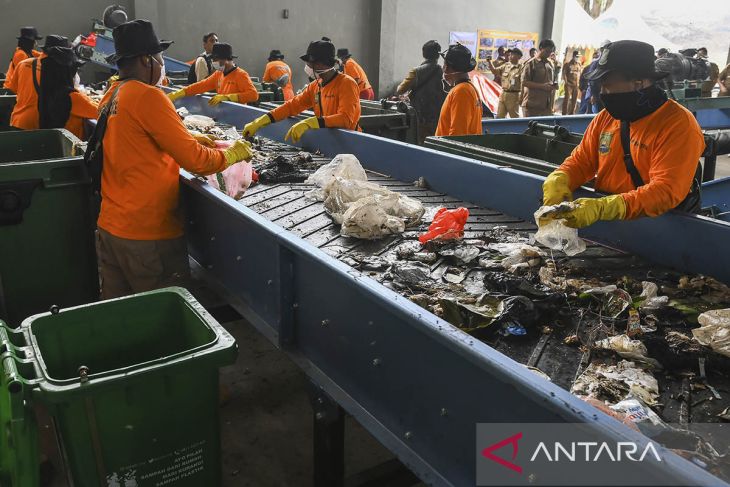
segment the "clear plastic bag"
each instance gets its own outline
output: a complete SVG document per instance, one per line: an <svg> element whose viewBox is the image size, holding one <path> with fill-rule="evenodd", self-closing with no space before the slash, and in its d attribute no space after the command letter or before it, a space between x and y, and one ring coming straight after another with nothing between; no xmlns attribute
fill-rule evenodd
<svg viewBox="0 0 730 487"><path fill-rule="evenodd" d="M341 235L346 236L367 239L374 239L381 238L387 235L402 233L406 227L419 222L424 210L421 203L411 198L399 195L389 191L385 194L375 194L359 199L351 204L342 216Z"/></svg>
<svg viewBox="0 0 730 487"><path fill-rule="evenodd" d="M315 185L319 188L308 192L307 198L317 201L323 201L327 196L327 190L337 177L348 180L367 181L367 175L356 157L351 154L338 154L331 162L321 167L304 182Z"/></svg>
<svg viewBox="0 0 730 487"><path fill-rule="evenodd" d="M578 230L565 225L564 220L554 219L540 225L540 219L545 216L556 212L569 210L573 208L573 203L564 203L554 206L541 206L534 214L535 221L538 225L538 230L535 235L535 241L553 250L563 251L567 256L573 256L582 253L586 248L585 242L578 235Z"/></svg>
<svg viewBox="0 0 730 487"><path fill-rule="evenodd" d="M708 346L718 353L726 356L730 356L730 309L719 309L705 312L699 315L698 320L701 326L692 330L693 337L702 345Z"/></svg>
<svg viewBox="0 0 730 487"><path fill-rule="evenodd" d="M212 186L235 199L241 198L252 182L253 172L252 165L248 162L243 161L233 165L221 172L206 177L207 182Z"/></svg>
<svg viewBox="0 0 730 487"><path fill-rule="evenodd" d="M206 116L200 115L187 115L183 120L184 125L189 129L196 130L203 132L210 129L215 126L215 121L211 118Z"/></svg>
<svg viewBox="0 0 730 487"><path fill-rule="evenodd" d="M354 179L345 179L341 177L335 177L325 191L326 195L324 201L324 208L337 224L341 224L345 213L351 204L359 200L370 196L379 195L385 196L392 192L385 188L371 182Z"/></svg>

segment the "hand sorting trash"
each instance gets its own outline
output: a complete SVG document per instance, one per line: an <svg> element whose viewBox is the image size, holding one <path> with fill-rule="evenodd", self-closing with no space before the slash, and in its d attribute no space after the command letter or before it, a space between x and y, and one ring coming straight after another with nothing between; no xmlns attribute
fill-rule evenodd
<svg viewBox="0 0 730 487"><path fill-rule="evenodd" d="M568 227L563 220L557 219L547 219L546 217L568 211L573 207L571 202L566 202L558 205L540 207L534 214L535 221L538 226L538 230L535 235L535 240L550 249L563 251L567 256L574 256L585 251L586 247L585 243L578 235L577 229Z"/></svg>
<svg viewBox="0 0 730 487"><path fill-rule="evenodd" d="M319 187L308 194L310 198L323 201L325 209L335 222L341 224L341 235L363 239L377 239L390 235L402 233L407 227L419 224L424 211L423 205L415 199L393 192L382 186L367 181L367 175L355 156L348 154L340 154L308 178L307 182Z"/></svg>
<svg viewBox="0 0 730 487"><path fill-rule="evenodd" d="M450 210L445 208L440 208L435 215L432 222L429 227L428 231L419 237L419 241L423 244L433 240L441 240L458 239L463 237L464 227L469 216L469 209L462 207Z"/></svg>

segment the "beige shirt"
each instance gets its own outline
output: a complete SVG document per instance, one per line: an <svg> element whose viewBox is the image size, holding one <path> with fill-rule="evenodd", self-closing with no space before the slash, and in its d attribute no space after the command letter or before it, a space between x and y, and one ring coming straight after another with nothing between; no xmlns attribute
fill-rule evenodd
<svg viewBox="0 0 730 487"><path fill-rule="evenodd" d="M501 85L504 91L511 92L520 92L522 84L521 81L522 68L525 65L508 63L502 65L500 69Z"/></svg>
<svg viewBox="0 0 730 487"><path fill-rule="evenodd" d="M578 86L580 78L583 69L582 64L574 60L572 60L565 64L563 70L563 80L566 85L572 86Z"/></svg>
<svg viewBox="0 0 730 487"><path fill-rule="evenodd" d="M522 83L524 87L527 81L543 84L546 83L553 83L555 80L554 66L550 60L542 60L538 56L529 60L524 66L522 73ZM526 87L526 95L523 101L522 106L533 109L549 109L552 98L552 90L546 90L532 89Z"/></svg>

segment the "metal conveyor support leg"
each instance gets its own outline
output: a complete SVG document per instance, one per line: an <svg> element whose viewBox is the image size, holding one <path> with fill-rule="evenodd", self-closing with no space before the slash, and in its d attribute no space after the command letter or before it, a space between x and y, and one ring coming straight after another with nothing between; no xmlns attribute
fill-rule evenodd
<svg viewBox="0 0 730 487"><path fill-rule="evenodd" d="M344 487L344 430L345 426L343 409L317 386L313 384L312 402L313 408L313 469L314 485L320 487Z"/></svg>

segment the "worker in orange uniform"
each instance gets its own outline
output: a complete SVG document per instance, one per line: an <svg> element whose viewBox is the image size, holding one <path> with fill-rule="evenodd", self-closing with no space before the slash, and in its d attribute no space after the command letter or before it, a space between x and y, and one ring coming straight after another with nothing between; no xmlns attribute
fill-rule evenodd
<svg viewBox="0 0 730 487"><path fill-rule="evenodd" d="M171 41L159 41L150 22L145 20L135 20L117 26L113 32L116 53L108 60L118 65L120 77L107 93L101 103L102 110L110 102L109 115L103 139L103 167L101 179L101 206L98 222L97 254L102 284L102 295L104 299L175 285L185 285L190 273L180 205L178 200L180 167L197 174L205 175L219 172L239 161L252 158L249 143L240 140L224 151L206 147L197 141L185 128L173 105L159 87L164 76L164 60L161 53L170 46Z"/></svg>
<svg viewBox="0 0 730 487"><path fill-rule="evenodd" d="M84 127L83 123L85 119L96 119L98 112L98 104L83 93L79 92L75 81L78 67L85 64L75 56L72 47L58 47L46 48L46 57L41 60L41 70L40 93L38 101L39 125L40 129L65 128L82 140L84 139Z"/></svg>
<svg viewBox="0 0 730 487"><path fill-rule="evenodd" d="M20 36L16 38L18 41L17 46L10 62L9 63L3 87L9 90L9 81L13 76L16 66L26 59L40 56L41 52L35 50L38 41L44 37L38 35L37 28L30 26L28 27L22 27L20 30Z"/></svg>
<svg viewBox="0 0 730 487"><path fill-rule="evenodd" d="M337 56L341 61L341 71L354 79L358 84L360 90L359 99L371 100L375 99L374 91L363 68L352 57L347 48L342 48L337 50Z"/></svg>
<svg viewBox="0 0 730 487"><path fill-rule="evenodd" d="M554 205L572 199L572 192L594 178L596 191L611 194L603 197L576 199L572 210L553 214L550 218L564 219L569 226L579 228L588 226L599 220L617 220L660 215L672 209L695 211L700 208L699 185L696 175L699 159L705 148L704 139L699 125L691 113L673 100L668 100L664 91L656 86L656 81L668 75L655 70L653 47L646 43L630 40L609 43L602 51L596 69L587 75L588 80L600 80L602 84L600 97L605 107L589 125L580 144L558 169L549 175L543 186L543 205Z"/></svg>
<svg viewBox="0 0 730 487"><path fill-rule="evenodd" d="M450 46L442 55L444 59L443 84L445 92L448 88L448 94L441 109L438 126L435 135L440 136L482 134L482 105L476 89L470 81L469 74L476 66L476 62L468 48L458 43Z"/></svg>
<svg viewBox="0 0 730 487"><path fill-rule="evenodd" d="M290 67L283 61L284 55L278 50L271 50L268 59L262 79L265 82L274 83L282 89L285 102L295 97L292 82L292 72Z"/></svg>
<svg viewBox="0 0 730 487"><path fill-rule="evenodd" d="M193 84L187 87L167 94L171 101L175 101L180 98L200 94L215 90L218 94L209 99L209 104L214 106L224 101L243 103L254 102L258 100L259 95L248 73L233 62L238 57L233 55L232 46L226 43L216 43L212 49L211 56L216 72L204 80Z"/></svg>
<svg viewBox="0 0 730 487"><path fill-rule="evenodd" d="M243 131L245 137L253 136L260 128L298 114L306 110L313 110L315 116L307 118L293 125L285 136L285 140L299 141L304 133L310 129L329 128L359 129L358 123L361 113L358 84L351 77L338 71L336 67L335 48L331 42L319 40L309 44L306 54L299 58L306 62L305 73L314 80L300 93L291 100L246 125Z"/></svg>
<svg viewBox="0 0 730 487"><path fill-rule="evenodd" d="M48 35L39 57L26 59L17 65L15 72L9 83L9 89L16 93L16 102L11 115L10 126L24 130L35 130L39 128L38 93L40 89L41 73L41 62L46 56L45 52L49 49L55 47L70 47L67 37L56 35Z"/></svg>

